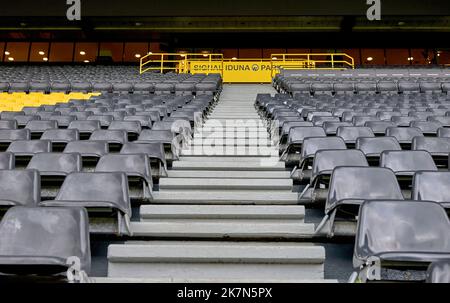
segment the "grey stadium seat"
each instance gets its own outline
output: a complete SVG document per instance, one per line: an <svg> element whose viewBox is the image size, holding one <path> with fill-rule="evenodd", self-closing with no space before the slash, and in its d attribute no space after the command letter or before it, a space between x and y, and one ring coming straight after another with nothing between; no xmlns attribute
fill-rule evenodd
<svg viewBox="0 0 450 303"><path fill-rule="evenodd" d="M151 165L153 177L157 179L161 176L167 176L167 165L165 156L164 147L162 143L158 143L128 143L124 144L120 152L122 154L137 154L144 153L149 157Z"/></svg>
<svg viewBox="0 0 450 303"><path fill-rule="evenodd" d="M442 127L442 124L438 123L439 122L423 121L414 121L410 123L410 127L415 127L420 129L424 135L432 136L436 136L438 129Z"/></svg>
<svg viewBox="0 0 450 303"><path fill-rule="evenodd" d="M372 121L378 121L379 119L379 118L375 116L371 116L355 115L357 116L353 116L352 120L352 124L355 126L365 126L365 123Z"/></svg>
<svg viewBox="0 0 450 303"><path fill-rule="evenodd" d="M448 155L450 152L450 138L420 137L415 137L412 142L411 150L423 150L427 151L432 155L434 160L438 167L442 167L447 168L448 166Z"/></svg>
<svg viewBox="0 0 450 303"><path fill-rule="evenodd" d="M18 128L18 124L16 120L0 120L0 129L16 129Z"/></svg>
<svg viewBox="0 0 450 303"><path fill-rule="evenodd" d="M25 115L25 112L21 111L4 111L0 113L0 119L3 120L15 120L13 119L17 116L21 116Z"/></svg>
<svg viewBox="0 0 450 303"><path fill-rule="evenodd" d="M336 135L344 139L344 140L349 148L354 147L354 146L358 137L373 137L375 136L371 128L367 127L361 127L353 126L349 127L341 126L342 127L338 127Z"/></svg>
<svg viewBox="0 0 450 303"><path fill-rule="evenodd" d="M97 92L107 93L111 93L112 91L112 87L111 83L107 82L96 82L92 84L92 91Z"/></svg>
<svg viewBox="0 0 450 303"><path fill-rule="evenodd" d="M50 84L47 82L30 82L29 91L32 92L41 92L46 93L50 92Z"/></svg>
<svg viewBox="0 0 450 303"><path fill-rule="evenodd" d="M3 207L9 207L18 205L29 206L36 206L40 201L40 176L37 170L0 170L0 205Z"/></svg>
<svg viewBox="0 0 450 303"><path fill-rule="evenodd" d="M437 136L440 137L446 138L450 138L450 128L447 128L441 127L439 128L438 128L437 132Z"/></svg>
<svg viewBox="0 0 450 303"><path fill-rule="evenodd" d="M115 118L111 115L104 115L102 114L100 115L95 114L93 115L88 116L86 120L95 120L100 122L101 127L105 128L109 127L109 126L114 119Z"/></svg>
<svg viewBox="0 0 450 303"><path fill-rule="evenodd" d="M396 125L392 122L388 121L369 121L365 122L364 126L371 128L375 136L384 136L387 128L389 127L393 127Z"/></svg>
<svg viewBox="0 0 450 303"><path fill-rule="evenodd" d="M391 120L396 126L403 127L408 127L412 121L419 121L419 119L413 116L393 116L391 119ZM424 119L423 121L425 121Z"/></svg>
<svg viewBox="0 0 450 303"><path fill-rule="evenodd" d="M420 91L420 87L419 83L415 82L399 82L398 84L398 88L399 92L406 94L413 93L419 93Z"/></svg>
<svg viewBox="0 0 450 303"><path fill-rule="evenodd" d="M139 82L141 83L136 83L133 85L133 89L134 93L140 93L147 94L154 93L155 89L155 87L153 83L147 82Z"/></svg>
<svg viewBox="0 0 450 303"><path fill-rule="evenodd" d="M359 271L365 269L366 263L370 257L378 257L382 268L404 269L421 269L426 270L430 263L450 259L450 223L444 210L439 204L426 201L421 202L415 201L392 201L375 200L364 202L360 209L353 258L353 267ZM406 277L403 275L396 275L396 277ZM382 275L380 279L386 279Z"/></svg>
<svg viewBox="0 0 450 303"><path fill-rule="evenodd" d="M151 128L152 124L152 117L149 115L139 114L141 115L129 115L124 117L124 121L134 121L140 123L141 127L143 128L147 128L147 129Z"/></svg>
<svg viewBox="0 0 450 303"><path fill-rule="evenodd" d="M314 126L324 126L322 125L326 122L340 122L340 120L338 117L328 116L313 116L311 120Z"/></svg>
<svg viewBox="0 0 450 303"><path fill-rule="evenodd" d="M392 151L397 150L399 151L402 150L399 143L395 137L359 137L356 142L355 148L362 151L366 157L369 163L373 166L379 166L379 159L383 151L390 150Z"/></svg>
<svg viewBox="0 0 450 303"><path fill-rule="evenodd" d="M11 142L18 140L30 140L31 138L31 134L30 130L26 129L16 129L12 130L6 129L0 129L0 142L1 150L5 151L8 146L9 146Z"/></svg>
<svg viewBox="0 0 450 303"><path fill-rule="evenodd" d="M133 84L131 83L114 83L112 89L113 92L125 93L129 93L133 92ZM95 85L94 86L95 88Z"/></svg>
<svg viewBox="0 0 450 303"><path fill-rule="evenodd" d="M426 120L440 123L445 127L450 127L450 116L434 116L430 117Z"/></svg>
<svg viewBox="0 0 450 303"><path fill-rule="evenodd" d="M7 169L5 170L14 169L15 167L15 157L13 153L7 152L0 152L0 169L2 170Z"/></svg>
<svg viewBox="0 0 450 303"><path fill-rule="evenodd" d="M290 156L296 153L300 153L303 142L305 138L310 137L326 137L325 130L321 127L292 127L289 131L287 142L282 155L281 160L289 160Z"/></svg>
<svg viewBox="0 0 450 303"><path fill-rule="evenodd" d="M0 92L8 92L9 88L9 84L8 82L0 81Z"/></svg>
<svg viewBox="0 0 450 303"><path fill-rule="evenodd" d="M383 167L391 169L397 177L400 187L405 190L409 190L411 186L412 180L413 175L417 172L422 171L437 171L437 168L431 156L428 152L424 151L414 151L407 150L403 151L385 151L381 153L380 162L380 167ZM410 194L405 192L404 192L404 195Z"/></svg>
<svg viewBox="0 0 450 303"><path fill-rule="evenodd" d="M309 181L314 158L316 153L321 150L341 150L347 149L346 145L343 139L339 137L309 137L304 139L301 151L299 167L301 173L300 177L301 181Z"/></svg>
<svg viewBox="0 0 450 303"><path fill-rule="evenodd" d="M26 124L25 129L29 129L31 133L31 139L35 138L39 139L46 130L53 129L57 129L58 125L56 121L38 120L33 120L31 121L30 121Z"/></svg>
<svg viewBox="0 0 450 303"><path fill-rule="evenodd" d="M85 111L83 112L72 112L68 115L73 116L77 119L75 120L88 120L86 119L94 113L90 111Z"/></svg>
<svg viewBox="0 0 450 303"><path fill-rule="evenodd" d="M184 83L183 82L175 84L175 88L174 88L176 96L177 95L191 95L196 91L195 84L196 83Z"/></svg>
<svg viewBox="0 0 450 303"><path fill-rule="evenodd" d="M70 90L71 92L71 84L67 82L52 82L50 85L50 91L53 92L59 92L68 93Z"/></svg>
<svg viewBox="0 0 450 303"><path fill-rule="evenodd" d="M450 209L450 188L448 185L450 181L450 172L446 171L433 172L431 171L424 171L418 172L414 175L412 190L412 200L421 200L438 202L443 206L448 209Z"/></svg>
<svg viewBox="0 0 450 303"><path fill-rule="evenodd" d="M442 88L441 83L435 82L420 82L420 91L424 93L440 93L442 92Z"/></svg>
<svg viewBox="0 0 450 303"><path fill-rule="evenodd" d="M354 166L367 167L368 163L363 153L358 150L346 150L340 149L336 150L330 149L328 150L320 150L316 152L312 167L310 182L307 189L302 194L301 199L307 198L313 202L320 205L324 204L328 195L328 191L330 183L330 178L333 171L336 167L343 166Z"/></svg>
<svg viewBox="0 0 450 303"><path fill-rule="evenodd" d="M22 116L17 116L13 119L17 122L19 128L24 128L29 121L35 120L39 120L41 119L39 116L35 115L26 115Z"/></svg>
<svg viewBox="0 0 450 303"><path fill-rule="evenodd" d="M65 153L80 153L84 159L86 157L91 158L99 158L104 155L109 153L108 143L105 141L81 140L79 141L72 141L67 144L64 150Z"/></svg>
<svg viewBox="0 0 450 303"><path fill-rule="evenodd" d="M355 83L355 89L358 94L375 94L377 91L377 86L376 82L361 82L359 83Z"/></svg>
<svg viewBox="0 0 450 303"><path fill-rule="evenodd" d="M51 141L52 145L52 150L55 151L61 151L64 149L68 142L75 141L79 140L79 133L77 129L49 129L44 132L41 137L41 140L47 140Z"/></svg>
<svg viewBox="0 0 450 303"><path fill-rule="evenodd" d="M104 141L108 142L110 152L112 151L116 152L120 150L120 149L123 145L124 144L128 142L128 138L127 134L125 130L105 130L101 129L103 130L95 130L90 137L89 140Z"/></svg>
<svg viewBox="0 0 450 303"><path fill-rule="evenodd" d="M52 152L52 146L50 140L19 140L11 142L7 150L7 151L15 154L16 160L16 165L20 163L27 163L31 158L34 154L44 152Z"/></svg>
<svg viewBox="0 0 450 303"><path fill-rule="evenodd" d="M133 198L137 197L141 200L148 201L151 199L153 185L151 169L149 158L146 154L109 154L100 158L95 170L95 172L124 172L128 178L130 193L130 197ZM142 192L142 194L134 194L135 191Z"/></svg>
<svg viewBox="0 0 450 303"><path fill-rule="evenodd" d="M422 132L419 128L405 127L388 127L386 130L386 136L395 137L403 148L406 149L410 149L411 143L414 137L422 137L424 136Z"/></svg>
<svg viewBox="0 0 450 303"><path fill-rule="evenodd" d="M33 169L38 170L41 176L60 177L64 177L73 172L80 172L82 169L81 155L78 153L38 153L33 156L28 165L26 169Z"/></svg>
<svg viewBox="0 0 450 303"><path fill-rule="evenodd" d="M392 82L387 82L383 81L377 83L377 91L380 93L387 93L394 94L398 93L398 87L396 83Z"/></svg>
<svg viewBox="0 0 450 303"><path fill-rule="evenodd" d="M49 117L48 120L57 122L58 128L62 129L67 128L70 124L71 122L75 120L75 116L67 115L53 115Z"/></svg>
<svg viewBox="0 0 450 303"><path fill-rule="evenodd" d="M9 85L9 92L28 92L29 90L29 82L20 81L22 82L17 81L19 82L10 82Z"/></svg>
<svg viewBox="0 0 450 303"><path fill-rule="evenodd" d="M78 92L80 92L87 93L92 91L92 87L91 83L87 82L72 82L71 85L71 91Z"/></svg>
<svg viewBox="0 0 450 303"><path fill-rule="evenodd" d="M112 121L108 128L108 130L123 130L127 132L129 141L133 141L137 139L142 130L140 122L136 121Z"/></svg>
<svg viewBox="0 0 450 303"><path fill-rule="evenodd" d="M156 83L154 88L155 90L155 94L161 95L159 94L170 94L174 93L175 89L175 85L172 83Z"/></svg>
<svg viewBox="0 0 450 303"><path fill-rule="evenodd" d="M71 259L75 257L80 261L80 272L77 272L77 276L84 277L90 273L91 259L88 218L85 208L64 208L54 207L50 208L36 207L25 207L17 206L8 210L0 224L0 272L5 274L30 275L61 275L61 279L65 279L68 268L73 265Z"/></svg>
<svg viewBox="0 0 450 303"><path fill-rule="evenodd" d="M317 228L318 232L330 220L328 235L334 235L334 221L337 215L339 217L341 212L345 214L346 218L350 215L356 216L360 205L366 200L373 199L384 199L403 200L403 196L395 175L390 169L374 167L336 167L332 173L328 195L325 206L325 216L321 223Z"/></svg>
<svg viewBox="0 0 450 303"><path fill-rule="evenodd" d="M353 83L349 82L344 82L346 83L334 83L333 88L334 92L337 94L350 94L350 95L354 94L355 88Z"/></svg>
<svg viewBox="0 0 450 303"><path fill-rule="evenodd" d="M117 217L115 218L111 215L110 219L114 220L118 226L114 233L121 235L131 235L130 224L131 212L131 208L128 190L128 183L126 173L115 172L109 173L92 172L90 173L72 173L67 176L55 200L51 201L44 201L39 204L44 206L85 207L88 209L96 209L94 213L89 213L90 221L94 220L96 214L101 210L108 212L113 209Z"/></svg>
<svg viewBox="0 0 450 303"><path fill-rule="evenodd" d="M68 129L78 129L80 136L81 139L88 139L92 133L96 130L102 129L101 128L101 126L100 121L96 120L76 120L74 121L73 121L69 124Z"/></svg>
<svg viewBox="0 0 450 303"><path fill-rule="evenodd" d="M329 135L336 135L337 131L337 129L341 126L353 126L352 123L348 122L333 122L325 121L322 126L325 131L326 134Z"/></svg>
<svg viewBox="0 0 450 303"><path fill-rule="evenodd" d="M196 95L214 95L217 91L217 87L216 83L198 83L195 85L195 89Z"/></svg>

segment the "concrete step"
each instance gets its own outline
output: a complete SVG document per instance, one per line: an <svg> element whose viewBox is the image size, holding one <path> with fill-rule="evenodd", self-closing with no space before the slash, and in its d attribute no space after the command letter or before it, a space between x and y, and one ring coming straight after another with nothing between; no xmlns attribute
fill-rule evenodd
<svg viewBox="0 0 450 303"><path fill-rule="evenodd" d="M239 118L242 116L250 116L259 117L258 113L253 109L243 109L245 108L237 109L225 109L215 108L211 113L209 116L220 115L228 115L232 117Z"/></svg>
<svg viewBox="0 0 450 303"><path fill-rule="evenodd" d="M161 178L159 184L160 190L171 189L175 189L179 190L184 189L209 190L264 190L292 190L293 184L292 179L227 179L191 178L187 179L175 178Z"/></svg>
<svg viewBox="0 0 450 303"><path fill-rule="evenodd" d="M191 161L214 162L218 161L219 162L223 161L240 162L257 162L263 159L261 158L263 157L242 157L230 156L226 157L216 156L206 156L202 157L190 156L181 156L180 158L179 156L179 161Z"/></svg>
<svg viewBox="0 0 450 303"><path fill-rule="evenodd" d="M159 220L144 222L131 222L131 229L135 237L157 238L159 239L166 238L201 239L230 239L265 240L270 239L274 240L287 239L295 239L299 240L306 239L310 239L314 233L314 224L308 224L299 222L287 223L283 223L274 220L265 222L256 222L256 220L191 220L186 219L182 220Z"/></svg>
<svg viewBox="0 0 450 303"><path fill-rule="evenodd" d="M282 222L289 222L289 220L294 220L294 223L303 223L305 215L305 210L304 206L294 205L285 205L281 206L273 205L142 205L140 208L140 214L141 222L150 221L158 219L168 220L173 219L208 220L250 220L261 221L274 220Z"/></svg>
<svg viewBox="0 0 450 303"><path fill-rule="evenodd" d="M257 121L260 119L259 115L243 114L241 115L225 113L223 114L217 114L215 113L208 116L208 119L238 119L253 120Z"/></svg>
<svg viewBox="0 0 450 303"><path fill-rule="evenodd" d="M229 107L220 107L222 108L216 107L214 110L211 114L211 115L216 114L220 114L239 115L244 115L246 114L255 116L259 116L257 112L256 112L254 108L250 108L244 107L236 108L231 106Z"/></svg>
<svg viewBox="0 0 450 303"><path fill-rule="evenodd" d="M241 139L250 140L248 139L260 140L264 140L269 141L270 139L269 134L266 132L240 132L238 133L234 132L230 132L214 131L212 132L199 132L194 133L194 139L199 139L204 138L208 139L212 138L217 139L224 139L222 140L231 139L235 139L233 140Z"/></svg>
<svg viewBox="0 0 450 303"><path fill-rule="evenodd" d="M142 278L155 279L168 278L172 280L197 280L201 279L222 281L229 280L238 281L245 280L250 281L257 280L270 281L283 280L324 279L324 267L325 251L323 247L304 243L290 243L214 242L180 241L146 241L112 245L108 246L108 277L117 278Z"/></svg>
<svg viewBox="0 0 450 303"><path fill-rule="evenodd" d="M226 134L231 133L235 134L246 133L250 133L267 134L267 128L263 127L247 127L229 126L223 125L219 127L214 127L204 126L200 128L195 128L194 130L194 134L209 133L222 133Z"/></svg>
<svg viewBox="0 0 450 303"><path fill-rule="evenodd" d="M260 140L240 138L236 139L231 139L211 138L203 139L199 138L195 138L191 141L191 145L195 148L195 146L204 146L208 147L223 146L235 146L242 147L249 146L247 147L256 146L270 146L272 147L276 145L270 140Z"/></svg>
<svg viewBox="0 0 450 303"><path fill-rule="evenodd" d="M209 161L205 159L205 161L174 161L172 165L172 170L228 170L264 170L268 171L273 170L285 170L285 163L274 159L276 161L265 161L262 159L259 161L245 161L247 162L238 161L232 162L228 161L224 162L214 161Z"/></svg>
<svg viewBox="0 0 450 303"><path fill-rule="evenodd" d="M225 125L229 126L248 127L265 127L264 123L261 121L259 117L255 119L247 119L243 118L239 119L234 118L230 117L232 118L222 118L214 119L212 118L207 120L204 125L207 126Z"/></svg>
<svg viewBox="0 0 450 303"><path fill-rule="evenodd" d="M231 171L227 170L221 171L212 171L190 170L168 170L168 178L222 178L249 179L288 179L290 175L290 171Z"/></svg>
<svg viewBox="0 0 450 303"><path fill-rule="evenodd" d="M279 152L277 148L273 147L254 147L220 146L209 147L206 149L197 145L196 147L192 147L189 149L185 149L181 151L181 155L186 156L193 156L197 157L206 156L234 157L238 156L241 157L274 157L279 158Z"/></svg>
<svg viewBox="0 0 450 303"><path fill-rule="evenodd" d="M210 190L206 191L190 190L165 190L153 192L153 203L158 204L235 204L268 205L298 205L298 193L286 191L250 191L238 190L218 191Z"/></svg>

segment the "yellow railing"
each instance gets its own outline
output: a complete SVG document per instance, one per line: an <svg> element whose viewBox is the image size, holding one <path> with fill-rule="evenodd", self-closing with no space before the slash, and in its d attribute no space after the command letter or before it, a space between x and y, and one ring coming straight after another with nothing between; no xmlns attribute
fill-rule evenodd
<svg viewBox="0 0 450 303"><path fill-rule="evenodd" d="M224 82L233 83L270 83L273 77L283 69L309 69L320 70L318 69L330 70L354 68L354 59L349 55L342 53L322 53L300 54L272 54L271 58L265 59L261 58L253 59L248 58L238 59L239 58L224 59L222 54L196 53L151 53L141 58L140 63L140 74L144 73L148 71L157 71L161 73L169 72L197 74L200 73L219 73L222 77Z"/></svg>
<svg viewBox="0 0 450 303"><path fill-rule="evenodd" d="M223 54L203 53L150 53L140 59L140 75L148 71L158 71L161 73L172 71L179 73L190 73L192 70L192 65L195 63L201 63L203 68L202 72L207 74L212 73L218 73L223 74Z"/></svg>
<svg viewBox="0 0 450 303"><path fill-rule="evenodd" d="M323 69L328 70L345 69L349 68L354 69L354 58L344 53L306 53L302 54L271 54L271 64L272 76L277 73L278 73L281 68L286 69Z"/></svg>

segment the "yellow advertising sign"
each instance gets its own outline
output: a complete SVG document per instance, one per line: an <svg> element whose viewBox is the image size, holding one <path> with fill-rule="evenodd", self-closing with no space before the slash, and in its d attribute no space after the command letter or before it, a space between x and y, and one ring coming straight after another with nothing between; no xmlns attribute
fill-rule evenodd
<svg viewBox="0 0 450 303"><path fill-rule="evenodd" d="M223 81L227 83L270 83L272 78L271 63L270 61L258 61L232 60L232 61L223 61ZM201 73L211 73L213 72L222 73L222 62L194 61L190 63L190 71L192 74Z"/></svg>

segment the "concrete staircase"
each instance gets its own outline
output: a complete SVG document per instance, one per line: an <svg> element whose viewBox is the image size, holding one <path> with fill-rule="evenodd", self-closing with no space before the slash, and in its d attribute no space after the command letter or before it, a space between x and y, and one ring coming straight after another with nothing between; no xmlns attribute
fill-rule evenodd
<svg viewBox="0 0 450 303"><path fill-rule="evenodd" d="M108 251L108 278L97 278L101 282L279 282L324 281L324 270L325 250L322 246L306 243L313 235L314 225L304 222L305 211L304 206L298 205L298 194L292 191L293 184L283 162L279 161L277 146L273 145L265 127L253 106L257 93L274 93L270 85L225 85L219 102L202 127L196 130L190 147L182 151L179 161L175 161L166 178L160 180L159 191L154 192L153 204L140 207L140 222L132 222L133 236L146 239L142 241L128 241L123 244L110 245Z"/></svg>

